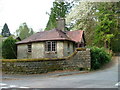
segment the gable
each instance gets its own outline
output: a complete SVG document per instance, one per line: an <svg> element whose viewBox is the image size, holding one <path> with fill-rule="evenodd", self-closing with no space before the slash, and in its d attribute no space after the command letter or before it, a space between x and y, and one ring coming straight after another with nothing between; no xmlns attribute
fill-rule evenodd
<svg viewBox="0 0 120 90"><path fill-rule="evenodd" d="M75 31L68 31L67 34L72 40L76 42L76 43L81 42L82 38L84 41L84 34L83 36L84 32L83 30L77 30Z"/></svg>

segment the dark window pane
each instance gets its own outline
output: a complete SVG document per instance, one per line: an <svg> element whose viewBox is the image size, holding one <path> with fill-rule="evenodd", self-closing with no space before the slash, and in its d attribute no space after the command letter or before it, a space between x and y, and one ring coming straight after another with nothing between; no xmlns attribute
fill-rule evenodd
<svg viewBox="0 0 120 90"><path fill-rule="evenodd" d="M48 42L48 51L51 51L51 42Z"/></svg>
<svg viewBox="0 0 120 90"><path fill-rule="evenodd" d="M47 42L46 41L45 50L48 51L56 51L56 42L54 41L49 42L51 41Z"/></svg>
<svg viewBox="0 0 120 90"><path fill-rule="evenodd" d="M28 52L31 52L32 50L31 44L28 44Z"/></svg>
<svg viewBox="0 0 120 90"><path fill-rule="evenodd" d="M52 51L56 51L56 42L52 42Z"/></svg>

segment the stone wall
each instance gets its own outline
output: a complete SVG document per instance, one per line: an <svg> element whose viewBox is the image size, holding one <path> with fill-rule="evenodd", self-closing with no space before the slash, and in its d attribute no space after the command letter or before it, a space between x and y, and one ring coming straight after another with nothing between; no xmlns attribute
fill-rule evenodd
<svg viewBox="0 0 120 90"><path fill-rule="evenodd" d="M86 69L90 69L91 68L91 64L90 51L91 50L87 49L84 51L76 50L73 54L69 56L62 59L59 58L55 60L50 59L46 60L41 60L33 61L35 60L31 61L27 60L28 61L21 61L23 60L19 61L20 60L16 61L18 60L15 61L3 60L2 65L2 69L4 73L15 74L15 73L18 74L35 74L44 73L57 70L62 70L67 69L72 70L70 69L74 70L78 69L77 70L82 68Z"/></svg>
<svg viewBox="0 0 120 90"><path fill-rule="evenodd" d="M74 46L73 42L67 41L57 41L57 51L55 52L46 52L45 49L45 42L31 43L32 45L32 52L28 52L27 49L28 49L27 44L23 44L17 45L17 58L19 59L34 58L61 58L65 56L67 56L73 53L73 44ZM69 54L68 51L68 42L69 44Z"/></svg>
<svg viewBox="0 0 120 90"><path fill-rule="evenodd" d="M75 43L74 45L73 42L65 41L63 42L64 48L64 56L69 56L71 54L75 51L73 47L75 47ZM69 43L69 48L68 46Z"/></svg>
<svg viewBox="0 0 120 90"><path fill-rule="evenodd" d="M45 54L44 56L45 48L44 42L39 42L41 43L32 43L32 54L31 52L32 56L31 58L44 58Z"/></svg>
<svg viewBox="0 0 120 90"><path fill-rule="evenodd" d="M18 46L17 49L17 57L18 59L23 58L28 58L27 53L28 53L27 50L27 45L26 44L22 44Z"/></svg>

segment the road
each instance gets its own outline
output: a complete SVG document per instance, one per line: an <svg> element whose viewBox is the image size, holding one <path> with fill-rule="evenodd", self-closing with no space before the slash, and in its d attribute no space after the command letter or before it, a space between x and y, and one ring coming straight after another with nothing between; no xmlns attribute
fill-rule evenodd
<svg viewBox="0 0 120 90"><path fill-rule="evenodd" d="M118 61L120 61L120 56L118 57L118 56L113 58L115 59L111 62L115 64L111 64L107 66L103 69L97 71L93 71L88 73L77 74L62 76L47 76L43 77L43 75L41 78L41 75L17 75L19 76L11 75L13 76L6 75L8 76L4 75L3 78L3 80L1 84L1 85L2 87L7 88L6 86L12 87L16 87L31 88L117 88L118 80ZM6 84L4 85L2 85L2 84ZM5 78L6 76L6 80Z"/></svg>

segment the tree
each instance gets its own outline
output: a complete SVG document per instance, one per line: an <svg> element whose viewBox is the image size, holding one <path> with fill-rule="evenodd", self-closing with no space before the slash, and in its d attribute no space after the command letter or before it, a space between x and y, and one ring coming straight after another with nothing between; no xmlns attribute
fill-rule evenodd
<svg viewBox="0 0 120 90"><path fill-rule="evenodd" d="M9 37L11 34L9 30L8 25L5 23L2 30L1 35L4 37Z"/></svg>
<svg viewBox="0 0 120 90"><path fill-rule="evenodd" d="M114 38L112 38L111 43L111 49L115 52L120 52L120 45L119 47L120 43L120 29L119 31L120 27L120 2L117 2L115 6L115 10L117 22L116 21L117 25L116 23L117 27L115 28L117 28L116 32L114 36Z"/></svg>
<svg viewBox="0 0 120 90"><path fill-rule="evenodd" d="M114 48L114 51L118 50L120 39L119 40L120 34L118 33L120 33L119 29L120 23L120 19L119 15L120 9L120 2L101 2L97 3L89 2L80 2L74 7L73 7L71 12L67 15L66 22L67 20L67 24L71 29L72 30L83 30L85 31L85 35L86 43L88 46L93 46L93 45L101 47L108 47L108 48L113 50ZM120 47L119 50L120 52Z"/></svg>
<svg viewBox="0 0 120 90"><path fill-rule="evenodd" d="M22 40L32 35L34 32L32 28L28 28L28 27L26 23L22 23L24 24L20 25L18 30L16 30L17 37L18 35L21 39Z"/></svg>
<svg viewBox="0 0 120 90"><path fill-rule="evenodd" d="M48 22L46 26L45 30L50 30L54 28L56 28L56 18L65 18L67 12L68 13L70 9L71 8L70 3L64 1L60 2L56 0L57 1L53 2L53 8L51 8L51 11Z"/></svg>
<svg viewBox="0 0 120 90"><path fill-rule="evenodd" d="M0 60L2 57L2 36L0 34Z"/></svg>
<svg viewBox="0 0 120 90"><path fill-rule="evenodd" d="M18 56L16 56L16 49L17 51L15 43L17 41L11 37L8 37L4 42L3 40L2 47L2 57L6 59L14 59Z"/></svg>
<svg viewBox="0 0 120 90"><path fill-rule="evenodd" d="M96 26L95 35L95 40L96 38L95 43L97 43L98 46L104 46L105 48L109 48L110 50L111 44L111 39L114 38L115 35L117 30L116 25L116 20L115 7L115 3L100 3L98 8L98 12L96 12L98 17L97 28Z"/></svg>
<svg viewBox="0 0 120 90"><path fill-rule="evenodd" d="M71 12L66 16L66 22L68 26L69 26L71 30L83 30L85 31L85 35L86 43L87 45L92 46L93 44L94 35L94 31L96 24L96 18L95 14L97 3L89 2L80 2L76 5L73 6L75 7L73 7Z"/></svg>

